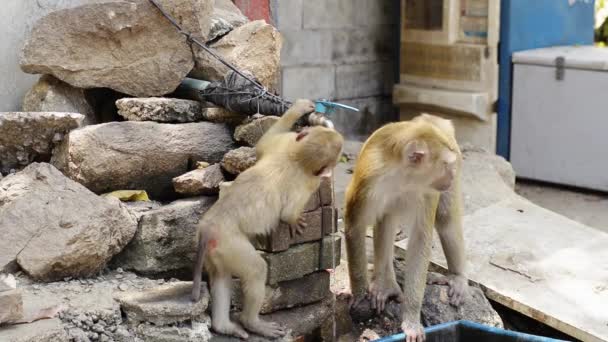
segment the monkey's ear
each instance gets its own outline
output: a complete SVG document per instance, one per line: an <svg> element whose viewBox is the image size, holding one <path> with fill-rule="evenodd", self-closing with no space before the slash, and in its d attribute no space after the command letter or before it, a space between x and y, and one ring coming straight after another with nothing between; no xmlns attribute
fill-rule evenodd
<svg viewBox="0 0 608 342"><path fill-rule="evenodd" d="M416 141L409 141L405 148L405 155L408 161L413 164L418 165L423 162L424 159L427 154L428 150L425 143Z"/></svg>

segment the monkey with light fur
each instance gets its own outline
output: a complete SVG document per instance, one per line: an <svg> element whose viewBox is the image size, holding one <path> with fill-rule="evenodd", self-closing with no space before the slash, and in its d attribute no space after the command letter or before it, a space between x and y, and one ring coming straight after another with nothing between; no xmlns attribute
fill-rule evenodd
<svg viewBox="0 0 608 342"><path fill-rule="evenodd" d="M426 338L420 321L420 312L426 283L432 243L433 227L437 230L448 265L449 274L440 278L428 279L429 283L449 285L450 304L458 306L469 288L465 272L465 260L462 221L462 204L460 184L460 173L462 158L451 121L427 114L423 114L409 121L388 124L379 129L370 136L363 146L355 166L352 179L346 191L345 221L346 227L346 245L351 291L351 303L356 306L363 298L369 298L372 307L379 313L383 311L389 297L402 302L403 311L402 328L409 342L420 342ZM399 226L403 221L412 227L406 253L405 283L403 290L397 284L393 263L393 242ZM373 225L374 264L372 280L368 282L365 246L366 228Z"/></svg>
<svg viewBox="0 0 608 342"><path fill-rule="evenodd" d="M282 222L289 223L292 233L299 233L306 225L300 216L312 194L319 188L322 177L330 177L342 151L343 137L335 130L317 126L305 129L298 133L291 131L293 124L304 115L315 110L314 102L299 99L262 137L256 146L257 161L255 165L240 174L229 187L224 189L221 198L203 215L198 228L198 249L194 271L192 300L199 301L203 263L210 277L212 312L212 327L216 332L248 339L247 331L271 338L282 336L286 332L278 324L261 320L259 314L265 295L265 284L267 277L267 264L250 242L250 238L260 234L268 234ZM229 319L232 279L233 275L241 279L243 294L243 309L239 319L242 326Z"/></svg>

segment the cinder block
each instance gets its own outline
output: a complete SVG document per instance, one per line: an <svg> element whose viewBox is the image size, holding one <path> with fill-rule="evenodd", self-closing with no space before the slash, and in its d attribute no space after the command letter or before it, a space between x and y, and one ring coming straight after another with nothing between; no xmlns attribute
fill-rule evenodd
<svg viewBox="0 0 608 342"><path fill-rule="evenodd" d="M337 232L337 221L338 217L337 208L332 207L330 206L320 208L322 211L322 222L323 236L328 235Z"/></svg>
<svg viewBox="0 0 608 342"><path fill-rule="evenodd" d="M372 27L349 29L332 30L333 37L331 49L332 51L331 58L336 63L357 63L393 60L397 55L397 48L391 35L395 35L399 32L390 26L382 25L370 26Z"/></svg>
<svg viewBox="0 0 608 342"><path fill-rule="evenodd" d="M356 7L352 0L320 0L310 1L303 1L303 27L306 29L323 29L346 28L355 27L360 24L356 21L357 17L357 13L360 9Z"/></svg>
<svg viewBox="0 0 608 342"><path fill-rule="evenodd" d="M269 252L273 252L284 251L294 244L320 240L323 236L322 214L323 212L321 208L319 208L312 212L303 213L303 216L307 222L307 226L301 234L291 237L289 227L287 224L280 224L270 235L258 237L253 244L257 249Z"/></svg>
<svg viewBox="0 0 608 342"><path fill-rule="evenodd" d="M321 206L320 201L320 191L315 191L312 195L305 208L304 207L304 212L308 212L313 211L317 209Z"/></svg>
<svg viewBox="0 0 608 342"><path fill-rule="evenodd" d="M282 69L282 96L287 99L292 100L303 98L315 99L324 98L335 98L335 67L330 65L319 67L287 67Z"/></svg>
<svg viewBox="0 0 608 342"><path fill-rule="evenodd" d="M331 206L334 202L334 178L333 176L330 178L323 178L319 190L319 194L320 198L321 206Z"/></svg>
<svg viewBox="0 0 608 342"><path fill-rule="evenodd" d="M12 290L0 292L0 324L4 323L17 321L23 317L23 302L21 290L16 289Z"/></svg>
<svg viewBox="0 0 608 342"><path fill-rule="evenodd" d="M324 270L318 272L312 273L301 278L293 280L281 282L274 285L267 285L266 288L264 301L261 310L262 314L270 313L275 311L318 302L330 295L330 273ZM239 280L234 280L233 302L237 309L242 309L242 292Z"/></svg>
<svg viewBox="0 0 608 342"><path fill-rule="evenodd" d="M273 6L276 10L275 20L277 27L280 31L287 30L293 30L302 28L303 5L303 0L287 0L289 1L273 0Z"/></svg>
<svg viewBox="0 0 608 342"><path fill-rule="evenodd" d="M336 69L336 98L341 99L376 96L390 94L392 89L390 83L386 80L392 80L392 64L387 62L375 63L366 63L347 65L339 65Z"/></svg>
<svg viewBox="0 0 608 342"><path fill-rule="evenodd" d="M327 30L281 30L284 40L284 42L281 53L281 66L308 65L330 64L332 59L332 32Z"/></svg>
<svg viewBox="0 0 608 342"><path fill-rule="evenodd" d="M294 246L283 252L275 253L260 252L263 257L267 262L268 266L268 284L275 284L279 282L297 279L319 270L335 268L340 263L341 239L339 236L328 236L321 241L302 244Z"/></svg>

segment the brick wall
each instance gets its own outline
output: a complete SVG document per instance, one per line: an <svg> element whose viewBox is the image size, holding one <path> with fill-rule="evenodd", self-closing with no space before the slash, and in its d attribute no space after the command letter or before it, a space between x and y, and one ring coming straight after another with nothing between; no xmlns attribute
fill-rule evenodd
<svg viewBox="0 0 608 342"><path fill-rule="evenodd" d="M282 69L281 87L283 97L292 100L298 98L326 98L358 107L362 112L356 113L342 111L335 114L332 119L340 130L350 136L368 134L382 122L395 119L395 111L391 103L391 89L398 72L398 24L399 2L388 0L270 0L271 19L284 36L284 44L281 57Z"/></svg>

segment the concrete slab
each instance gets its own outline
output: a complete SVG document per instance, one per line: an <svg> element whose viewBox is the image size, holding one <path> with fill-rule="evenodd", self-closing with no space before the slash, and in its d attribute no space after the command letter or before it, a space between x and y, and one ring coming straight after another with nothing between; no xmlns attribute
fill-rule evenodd
<svg viewBox="0 0 608 342"><path fill-rule="evenodd" d="M515 196L481 209L464 218L469 276L472 281L481 284L489 298L578 339L585 341L608 341L608 252L608 234L576 222L534 204L522 198ZM431 262L443 267L447 267L440 245L436 238ZM399 242L398 246L403 247L403 243Z"/></svg>

